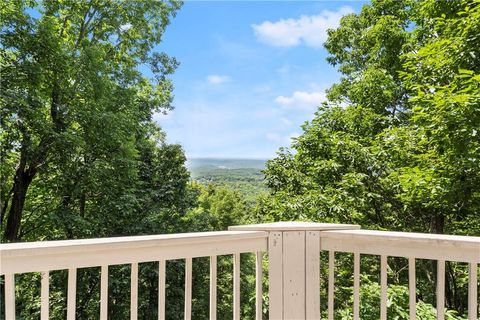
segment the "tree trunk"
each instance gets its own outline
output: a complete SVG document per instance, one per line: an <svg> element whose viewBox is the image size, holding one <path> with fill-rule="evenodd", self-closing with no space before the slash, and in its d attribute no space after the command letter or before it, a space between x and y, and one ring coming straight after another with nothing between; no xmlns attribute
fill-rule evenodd
<svg viewBox="0 0 480 320"><path fill-rule="evenodd" d="M79 211L80 209L80 216L83 218L85 218L85 214L86 198L86 194L83 190L81 193L80 200L80 206Z"/></svg>
<svg viewBox="0 0 480 320"><path fill-rule="evenodd" d="M13 191L4 236L7 241L12 242L18 241L20 240L18 236L20 227L22 214L28 188L34 177L37 170L25 170L25 164L22 165L22 160L20 166L17 168L14 180Z"/></svg>
<svg viewBox="0 0 480 320"><path fill-rule="evenodd" d="M21 121L19 129L23 134L23 139L20 154L20 161L16 171L14 179L13 190L10 207L4 234L5 239L10 242L14 242L19 241L19 233L23 209L28 189L33 179L37 172L37 168L45 162L49 148L52 141L52 136L44 136L37 147L31 158L27 156L27 151L31 145L31 140L27 129L23 125ZM57 133L64 130L65 125L59 111L60 103L60 89L58 81L54 80L51 96L50 114L52 119L53 128ZM29 162L27 167L27 158L29 158Z"/></svg>
<svg viewBox="0 0 480 320"><path fill-rule="evenodd" d="M0 230L3 230L4 221L11 195L12 195L13 191L13 186L12 189L6 194L5 194L3 199L0 199Z"/></svg>

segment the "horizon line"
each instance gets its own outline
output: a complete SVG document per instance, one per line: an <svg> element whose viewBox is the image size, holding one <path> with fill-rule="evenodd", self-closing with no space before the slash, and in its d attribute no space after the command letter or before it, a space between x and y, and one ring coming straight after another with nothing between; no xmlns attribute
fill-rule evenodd
<svg viewBox="0 0 480 320"><path fill-rule="evenodd" d="M187 160L192 159L192 160L197 159L210 159L229 160L264 160L264 161L273 159L274 158L258 157L249 157L251 158L244 157L224 156L186 156Z"/></svg>

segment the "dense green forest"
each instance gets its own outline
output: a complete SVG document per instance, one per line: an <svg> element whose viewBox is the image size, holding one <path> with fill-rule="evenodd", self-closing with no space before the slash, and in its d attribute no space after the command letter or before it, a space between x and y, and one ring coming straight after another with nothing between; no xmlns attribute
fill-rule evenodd
<svg viewBox="0 0 480 320"><path fill-rule="evenodd" d="M237 159L220 159L212 158L210 159L191 159L187 161L187 167L191 174L192 179L202 184L206 185L210 184L227 188L239 192L249 204L255 204L258 197L263 194L267 194L267 190L263 172L265 168L265 160Z"/></svg>
<svg viewBox="0 0 480 320"><path fill-rule="evenodd" d="M337 29L329 31L325 46L329 53L328 61L340 71L342 79L328 90L328 101L317 109L314 119L302 125L303 133L288 147L282 148L261 173L259 167L198 167L190 173L182 146L167 143L164 132L153 119L153 114L172 110L173 86L170 78L179 63L176 59L154 49L182 3L177 1L17 1L5 1L0 8L1 41L0 52L1 81L0 220L1 242L50 240L216 230L243 223L288 220L356 223L368 229L480 235L480 0L373 0L358 13L345 15ZM408 297L406 259L389 259L389 314L394 319L408 319ZM446 299L448 319L464 319L467 306L466 265L447 262ZM98 318L99 274L95 267L78 272L77 319ZM129 265L111 268L110 298L109 315L112 319L129 318ZM156 318L158 268L153 262L140 265L139 319ZM17 278L17 311L23 320L39 318L39 275L27 274ZM428 292L420 296L417 311L420 319L435 319L434 296L436 266L427 260L417 266L419 292ZM168 262L167 319L183 318L183 261ZM336 319L351 319L351 255L339 256ZM194 319L208 319L208 260L198 259L194 264ZM231 317L231 258L219 260L219 320ZM362 277L361 319L378 319L378 276ZM51 273L51 318L65 317L66 272ZM253 319L250 301L254 291L252 256L242 256L242 318ZM378 259L371 257L361 262L366 275L378 274ZM150 69L148 78L140 69Z"/></svg>

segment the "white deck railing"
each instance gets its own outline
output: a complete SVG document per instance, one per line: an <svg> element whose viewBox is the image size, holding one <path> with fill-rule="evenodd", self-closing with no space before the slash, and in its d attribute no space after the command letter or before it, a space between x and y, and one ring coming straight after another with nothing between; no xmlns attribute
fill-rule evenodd
<svg viewBox="0 0 480 320"><path fill-rule="evenodd" d="M240 320L240 253L256 252L256 320L262 319L262 252L268 252L269 312L270 319L320 319L320 254L321 250L329 252L328 273L328 319L334 319L335 252L348 252L354 254L353 318L359 320L360 292L360 254L379 255L381 259L381 269L380 319L387 319L387 256L407 257L409 262L410 319L415 319L416 291L415 259L429 259L438 261L437 302L437 319L444 319L444 304L445 276L445 260L469 263L468 316L469 320L476 320L478 312L477 295L478 286L477 265L480 261L480 237L473 237L362 230L357 225L348 225L294 222L277 223L229 227L230 231L131 237L4 244L0 244L0 275L5 276L5 315L8 320L15 319L15 274L41 271L41 320L49 319L49 271L68 269L67 304L67 319L75 319L76 299L76 268L101 267L100 304L100 319L107 319L108 297L108 265L131 264L131 319L137 319L138 263L159 261L159 274L158 319L165 319L165 260L185 259L185 319L191 319L192 283L192 258L210 257L210 319L216 319L217 255L233 255L233 320Z"/></svg>
<svg viewBox="0 0 480 320"><path fill-rule="evenodd" d="M185 319L191 319L192 265L192 258L210 257L210 319L216 319L216 256L232 254L234 259L233 277L234 281L234 319L240 319L240 253L255 252L257 256L257 293L257 313L261 316L262 252L267 251L267 232L225 231L197 233L94 239L5 244L0 245L0 274L5 276L5 310L6 320L15 319L15 288L14 275L19 273L42 272L41 289L41 320L49 319L49 271L68 269L67 319L75 319L76 299L76 269L101 266L100 305L100 319L107 319L108 297L108 265L131 264L131 319L137 319L138 273L138 263L145 262L159 261L159 319L165 319L165 260L185 259Z"/></svg>
<svg viewBox="0 0 480 320"><path fill-rule="evenodd" d="M408 257L409 265L409 319L416 319L416 286L415 259L422 259L437 260L437 290L436 295L437 319L444 319L445 291L445 261L469 262L469 319L477 319L477 264L480 260L480 237L474 237L412 233L361 230L351 230L347 231L335 231L321 232L321 249L330 252L331 263L329 267L329 274L333 277L334 252L354 252L354 318L359 320L359 286L360 254L377 255L381 256L381 290L380 319L387 319L387 256ZM333 292L329 292L329 318L333 320Z"/></svg>

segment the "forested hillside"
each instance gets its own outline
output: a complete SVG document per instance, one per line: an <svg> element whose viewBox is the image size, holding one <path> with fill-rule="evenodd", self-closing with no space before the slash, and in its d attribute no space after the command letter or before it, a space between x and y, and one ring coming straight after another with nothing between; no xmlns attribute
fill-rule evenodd
<svg viewBox="0 0 480 320"><path fill-rule="evenodd" d="M259 195L268 193L267 192L263 171L265 168L265 160L245 159L219 159L215 158L205 159L199 159L196 158L187 160L187 168L190 170L192 179L206 185L211 184L228 188L236 191L243 195L248 203L254 204Z"/></svg>
<svg viewBox="0 0 480 320"><path fill-rule="evenodd" d="M480 235L480 0L373 0L359 12L343 16L339 28L329 31L325 46L329 53L328 62L341 72L341 79L327 91L327 100L302 128L302 134L265 164L261 161L223 161L188 163L182 145L168 143L164 132L153 119L155 113L166 113L173 109L173 85L170 79L180 61L154 49L183 3L176 1L12 1L0 5L1 48L0 107L0 242L34 241L221 230L235 224L288 220L351 223L370 229ZM467 269L465 264L447 263L446 297L447 319L465 319L467 304ZM389 314L396 319L408 319L407 260L392 258L389 262ZM78 271L77 319L97 318L100 276L96 267ZM129 266L114 266L111 271L109 318L120 319L129 318ZM140 265L139 319L157 318L158 264L148 263ZM39 318L39 274L17 277L17 311L22 320ZM433 292L418 297L418 319L435 319L434 296L436 281L436 265L421 260L417 268L419 292ZM167 319L183 318L183 261L170 261L167 268ZM351 255L339 257L335 319L351 319ZM193 319L208 319L208 260L195 260ZM219 320L231 317L231 259L219 260ZM51 319L61 319L66 313L66 272L51 272ZM378 278L362 278L361 319L378 319ZM242 277L242 303L252 299L255 279ZM362 263L364 274L378 274L379 263L373 258ZM242 304L242 319L252 319L255 311L246 302ZM242 257L242 267L251 275L254 265L252 256Z"/></svg>

